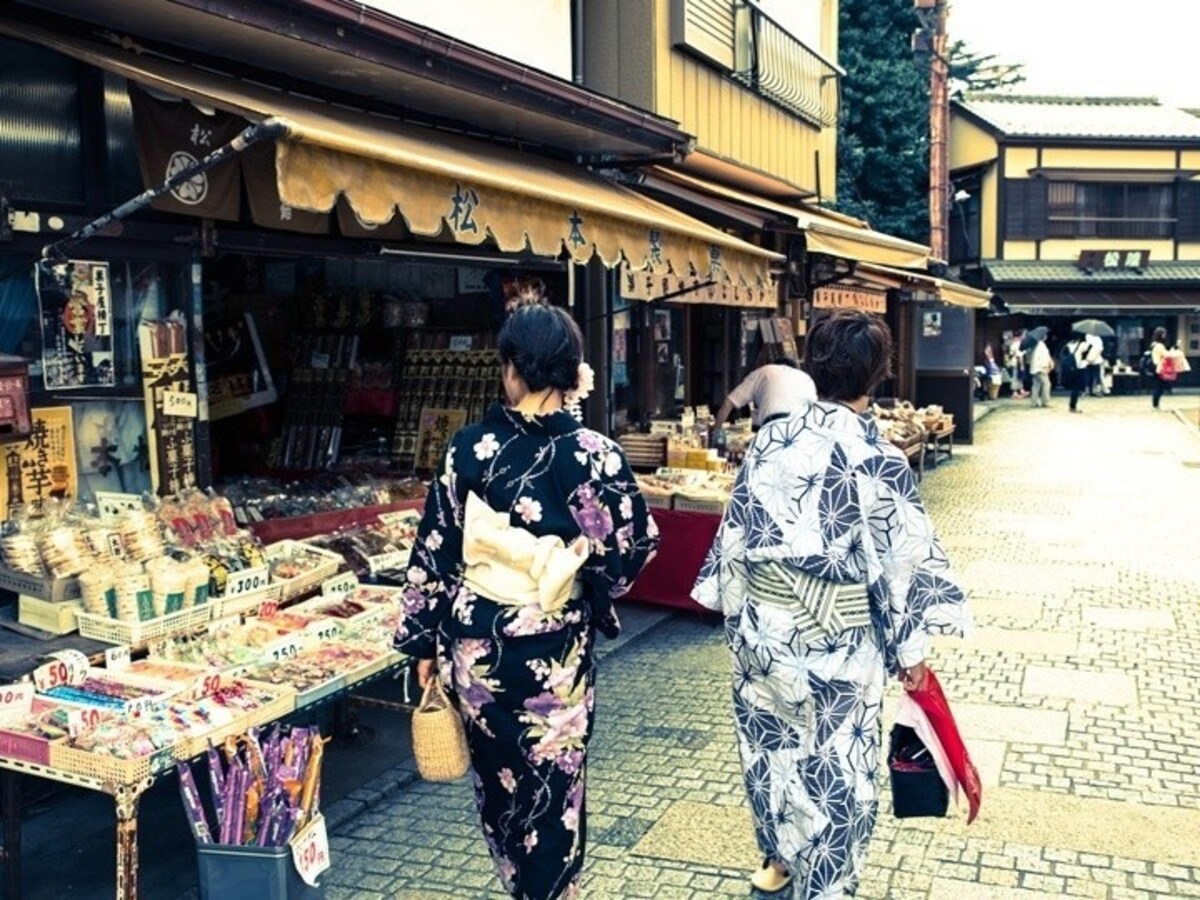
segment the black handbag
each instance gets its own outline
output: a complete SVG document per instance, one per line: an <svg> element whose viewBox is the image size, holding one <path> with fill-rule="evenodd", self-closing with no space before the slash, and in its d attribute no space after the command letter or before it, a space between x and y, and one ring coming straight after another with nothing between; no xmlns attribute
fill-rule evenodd
<svg viewBox="0 0 1200 900"><path fill-rule="evenodd" d="M949 791L936 767L932 755L913 729L896 723L891 730L888 763L893 802L893 812L896 818L921 817L945 817L949 804Z"/></svg>

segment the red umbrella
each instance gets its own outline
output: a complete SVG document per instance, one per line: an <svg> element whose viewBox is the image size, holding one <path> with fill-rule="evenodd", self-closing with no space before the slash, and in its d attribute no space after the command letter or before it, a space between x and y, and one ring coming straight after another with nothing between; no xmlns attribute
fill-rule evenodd
<svg viewBox="0 0 1200 900"><path fill-rule="evenodd" d="M968 825L977 817L980 808L982 791L979 774L971 759L959 732L948 702L936 676L931 669L926 669L926 676L918 689L908 691L907 696L911 697L927 718L959 785L963 788L969 804Z"/></svg>

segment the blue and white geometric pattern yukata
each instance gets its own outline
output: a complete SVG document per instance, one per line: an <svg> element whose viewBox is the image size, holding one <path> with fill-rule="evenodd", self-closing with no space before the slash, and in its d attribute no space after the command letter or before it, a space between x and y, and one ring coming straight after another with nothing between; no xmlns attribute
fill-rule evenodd
<svg viewBox="0 0 1200 900"><path fill-rule="evenodd" d="M882 703L886 676L925 659L930 634L969 634L970 615L923 507L906 456L881 436L872 418L824 400L761 428L749 450L716 538L692 593L697 602L723 613L733 658L733 702L741 760L761 854L785 864L794 877L793 897L824 900L855 894L877 812ZM773 560L817 578L843 584L867 584L872 623L806 644L800 637L794 610L757 601L747 587L747 565Z"/></svg>

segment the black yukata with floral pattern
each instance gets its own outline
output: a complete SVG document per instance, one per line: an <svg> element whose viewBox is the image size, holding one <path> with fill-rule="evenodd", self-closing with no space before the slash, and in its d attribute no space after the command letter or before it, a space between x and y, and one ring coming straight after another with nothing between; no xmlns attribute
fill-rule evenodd
<svg viewBox="0 0 1200 900"><path fill-rule="evenodd" d="M457 695L470 746L476 798L488 847L504 887L519 900L577 897L586 835L585 796L586 755L594 718L594 646L596 630L615 638L620 628L611 601L624 594L658 547L658 531L619 446L562 412L530 417L495 405L481 422L456 432L428 498L406 582L403 616L396 637L396 649L418 659L440 658L442 675ZM467 495L473 491L497 511L509 511L511 524L539 536L556 535L569 544L582 534L589 540L591 552L579 575L582 591L554 614L535 605L516 607L474 594L462 585L462 524Z"/></svg>

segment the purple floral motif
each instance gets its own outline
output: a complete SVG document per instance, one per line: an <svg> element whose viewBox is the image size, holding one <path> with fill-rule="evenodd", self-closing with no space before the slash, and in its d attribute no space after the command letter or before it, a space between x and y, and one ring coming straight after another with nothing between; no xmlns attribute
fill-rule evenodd
<svg viewBox="0 0 1200 900"><path fill-rule="evenodd" d="M555 761L556 766L565 773L570 774L574 774L579 771L583 764L583 751L576 749L561 754ZM576 806L576 813L579 811ZM582 790L582 783L580 787Z"/></svg>
<svg viewBox="0 0 1200 900"><path fill-rule="evenodd" d="M613 521L610 511L596 501L595 494L590 488L580 489L578 495L583 505L579 508L571 507L571 514L585 536L594 542L602 542L613 533Z"/></svg>
<svg viewBox="0 0 1200 900"><path fill-rule="evenodd" d="M417 613L425 606L426 598L424 594L418 589L414 587L410 587L403 592L402 597L402 606L403 612L407 615L413 615Z"/></svg>
<svg viewBox="0 0 1200 900"><path fill-rule="evenodd" d="M563 700L552 692L544 692L536 696L525 700L523 707L538 716L547 719L551 714L564 708Z"/></svg>

